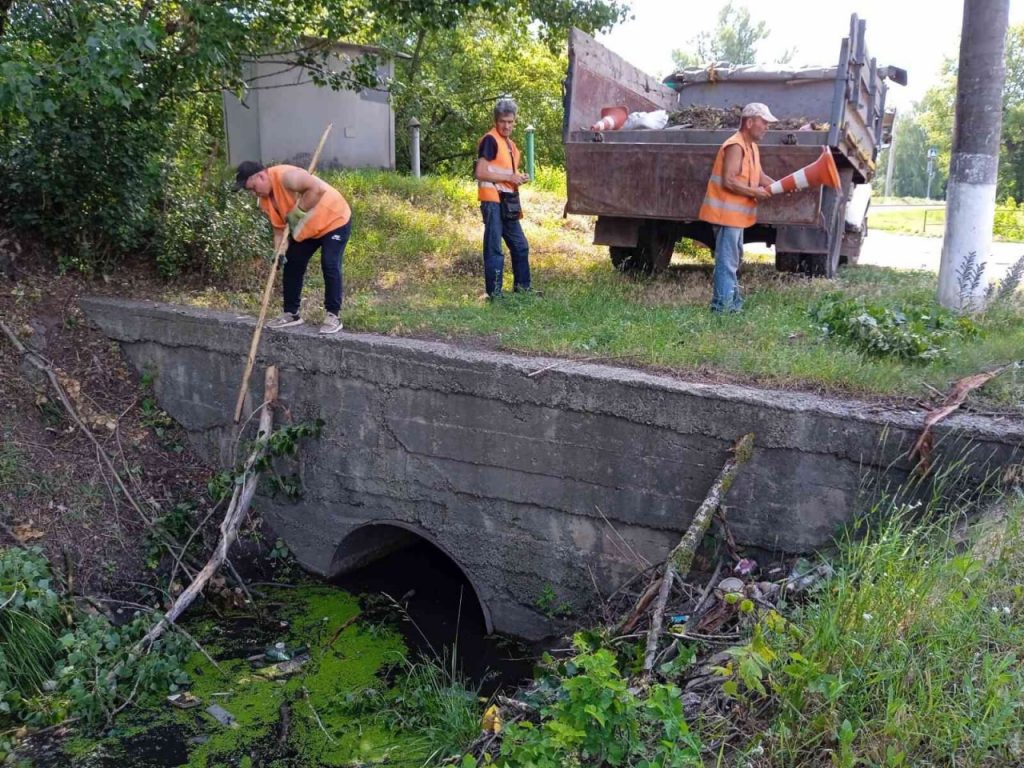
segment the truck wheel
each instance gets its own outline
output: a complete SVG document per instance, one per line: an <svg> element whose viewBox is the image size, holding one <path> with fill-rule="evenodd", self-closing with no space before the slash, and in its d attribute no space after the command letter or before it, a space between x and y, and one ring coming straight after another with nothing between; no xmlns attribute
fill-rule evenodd
<svg viewBox="0 0 1024 768"><path fill-rule="evenodd" d="M620 272L632 274L638 273L649 274L652 268L647 260L646 248L638 247L609 246L610 257L613 265Z"/></svg>

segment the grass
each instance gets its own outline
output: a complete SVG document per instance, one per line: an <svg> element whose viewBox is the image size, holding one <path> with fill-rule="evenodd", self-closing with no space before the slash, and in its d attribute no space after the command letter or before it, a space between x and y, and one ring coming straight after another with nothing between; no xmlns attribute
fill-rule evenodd
<svg viewBox="0 0 1024 768"><path fill-rule="evenodd" d="M760 743L769 765L811 766L830 753L833 765L901 766L906 765L986 766L1019 765L1024 757L1024 710L1020 702L1024 671L1020 661L1024 640L1024 543L1020 537L1024 494L1018 489L1002 503L1001 514L989 519L966 543L940 524L914 525L906 510L898 511L882 526L845 545L835 576L810 604L790 615L791 629L775 637L778 657L769 679L779 707Z"/></svg>
<svg viewBox="0 0 1024 768"><path fill-rule="evenodd" d="M896 208L881 208L882 203L876 201L868 213L868 228L897 233L933 237L943 237L945 232L946 210L944 201L924 201L908 203L892 203L905 205L922 206L903 210ZM1021 240L1019 233L1024 223L1024 212L1013 208L996 208L1000 215L994 234L995 240L1017 242Z"/></svg>
<svg viewBox="0 0 1024 768"><path fill-rule="evenodd" d="M327 177L348 196L354 209L353 234L344 260L346 299L342 315L346 329L459 341L473 339L493 347L521 353L608 360L702 378L860 395L919 396L926 394L925 384L945 391L953 379L1015 359L1024 345L1024 311L1019 304L981 317L982 338L951 345L945 358L925 366L865 355L835 339L823 338L806 313L824 292L837 290L900 308L908 304L932 306L937 284L934 274L865 267L845 270L836 281L814 280L776 273L768 255L750 255L741 277L748 301L742 315L719 317L708 313L712 266L708 254L700 248L679 248L672 267L658 278L637 280L613 271L605 248L592 245L592 220L582 217L562 218L564 196L554 175L544 176L544 189L524 188L525 230L530 242L534 286L544 292L543 298L511 295L493 305L482 300L481 225L472 184L468 179L426 178L419 180L386 172L347 172ZM191 304L257 312L263 265L241 286L194 291L170 290L166 298ZM1024 381L1007 374L985 388L989 402L1007 407L1020 402ZM322 279L314 263L308 272L302 311L314 323L322 317Z"/></svg>
<svg viewBox="0 0 1024 768"><path fill-rule="evenodd" d="M915 208L907 210L873 208L869 213L868 223L870 228L884 231L933 237L943 237L945 229L945 210L940 202L937 207L927 208Z"/></svg>

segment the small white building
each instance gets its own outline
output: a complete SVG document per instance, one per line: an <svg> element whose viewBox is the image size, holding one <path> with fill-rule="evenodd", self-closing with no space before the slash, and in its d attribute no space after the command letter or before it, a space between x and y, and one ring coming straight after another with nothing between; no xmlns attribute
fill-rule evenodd
<svg viewBox="0 0 1024 768"><path fill-rule="evenodd" d="M267 165L275 163L308 164L326 126L332 122L334 126L326 142L318 164L320 168L368 168L395 169L395 121L387 87L393 75L395 54L372 47L336 42L328 59L328 67L336 71L344 69L347 62L369 53L380 55L379 80L382 84L378 89L336 90L315 84L308 69L288 64L284 56L269 54L247 64L245 78L250 87L240 100L234 93L224 92L223 101L229 163L234 166L244 160L255 160Z"/></svg>

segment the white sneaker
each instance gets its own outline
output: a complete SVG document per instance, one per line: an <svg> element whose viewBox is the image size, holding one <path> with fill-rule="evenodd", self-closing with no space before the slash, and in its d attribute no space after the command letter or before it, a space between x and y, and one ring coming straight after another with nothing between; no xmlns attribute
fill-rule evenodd
<svg viewBox="0 0 1024 768"><path fill-rule="evenodd" d="M267 323L267 327L273 329L283 329L288 327L302 325L304 321L298 314L284 312L281 315Z"/></svg>
<svg viewBox="0 0 1024 768"><path fill-rule="evenodd" d="M320 334L332 334L342 330L343 325L338 316L331 313L327 313L322 324L321 325L319 331Z"/></svg>

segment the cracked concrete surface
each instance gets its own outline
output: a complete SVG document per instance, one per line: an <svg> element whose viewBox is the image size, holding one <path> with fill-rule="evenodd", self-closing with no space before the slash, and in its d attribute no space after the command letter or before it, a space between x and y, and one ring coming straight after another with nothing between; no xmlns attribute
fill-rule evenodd
<svg viewBox="0 0 1024 768"><path fill-rule="evenodd" d="M594 596L590 572L601 588L610 591L641 568L640 558L658 563L676 542L725 459L730 445L748 430L756 433L756 451L727 496L727 514L739 544L802 553L826 546L863 503L865 489L902 483L911 468L904 455L920 430L924 413L885 405L749 387L690 383L667 376L603 365L565 364L534 378L526 374L555 361L461 348L443 343L348 333L324 338L302 327L265 333L247 405L261 401L263 364L279 365L281 397L295 419L324 418L322 439L306 448L297 466L306 488L300 503L260 498L260 511L306 567L328 576L396 546L410 530L446 551L467 574L495 629L538 638L553 629L535 605L548 586L563 600L580 607ZM228 313L117 299L94 298L80 302L92 320L123 347L136 368L153 370L159 404L187 429L193 444L214 464L228 464L235 431L231 418L254 322ZM979 478L994 466L1020 461L1024 421L958 414L937 428L938 453L959 458L971 445L969 471Z"/></svg>

